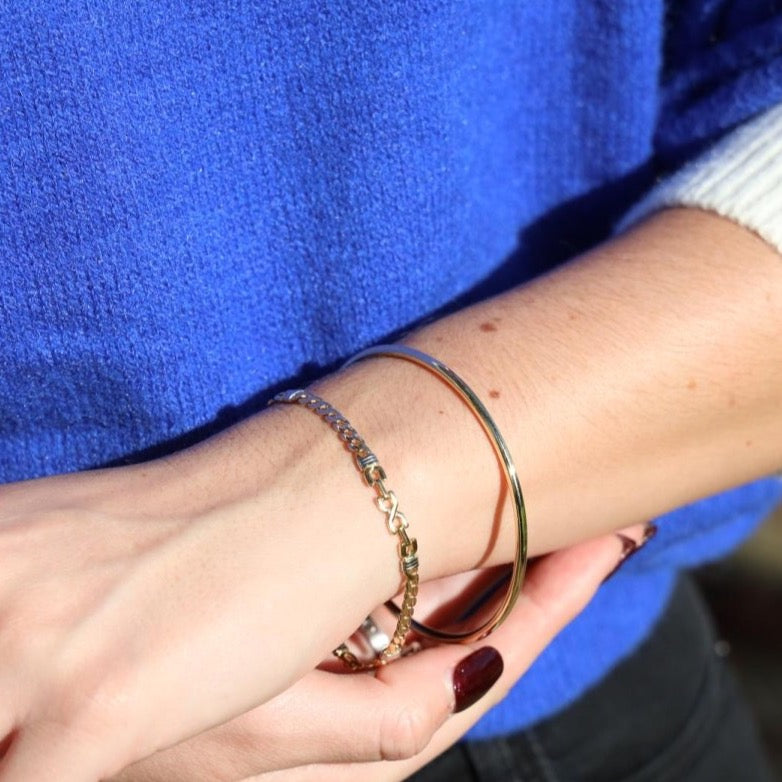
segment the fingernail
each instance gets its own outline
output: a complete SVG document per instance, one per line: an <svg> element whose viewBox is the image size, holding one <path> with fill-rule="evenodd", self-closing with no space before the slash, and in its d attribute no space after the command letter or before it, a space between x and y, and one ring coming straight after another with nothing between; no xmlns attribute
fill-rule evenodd
<svg viewBox="0 0 782 782"><path fill-rule="evenodd" d="M453 687L455 698L454 714L460 712L468 708L485 695L502 674L503 670L503 661L499 652L493 647L487 646L477 650L463 659L456 665L453 675Z"/></svg>
<svg viewBox="0 0 782 782"><path fill-rule="evenodd" d="M620 540L622 547L620 558L615 566L603 580L603 583L613 576L627 560L639 550L650 540L657 534L657 526L651 521L645 524L641 538L637 543L631 538L620 533L616 533L616 537Z"/></svg>
<svg viewBox="0 0 782 782"><path fill-rule="evenodd" d="M654 522L650 521L645 524L644 531L641 542L639 547L644 545L656 535L658 531L657 525Z"/></svg>

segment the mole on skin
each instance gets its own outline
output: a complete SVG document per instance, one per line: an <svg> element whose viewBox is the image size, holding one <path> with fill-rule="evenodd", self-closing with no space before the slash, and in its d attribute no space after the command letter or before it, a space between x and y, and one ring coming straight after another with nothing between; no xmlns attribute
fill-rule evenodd
<svg viewBox="0 0 782 782"><path fill-rule="evenodd" d="M494 399L496 399L500 397L500 392L497 390L493 389L489 391L489 396Z"/></svg>
<svg viewBox="0 0 782 782"><path fill-rule="evenodd" d="M486 332L490 332L497 331L497 326L493 323L489 322L485 322L480 324L480 330Z"/></svg>

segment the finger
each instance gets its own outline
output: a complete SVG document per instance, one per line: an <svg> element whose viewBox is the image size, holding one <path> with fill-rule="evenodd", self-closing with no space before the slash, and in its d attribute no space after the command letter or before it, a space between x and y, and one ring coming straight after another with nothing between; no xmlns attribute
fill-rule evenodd
<svg viewBox="0 0 782 782"><path fill-rule="evenodd" d="M490 641L502 655L505 662L505 670L497 684L469 710L455 715L445 723L422 753L412 760L387 765L388 773L376 768L371 776L362 776L354 766L349 775L343 776L344 782L361 779L393 780L405 778L460 739L484 714L501 700L558 632L582 611L594 595L606 577L627 555L627 549L621 537L611 534L558 551L540 559L530 570L517 605L506 623L491 636ZM644 539L645 529L643 525L635 525L621 531L621 535L639 543ZM537 643L528 642L536 637Z"/></svg>
<svg viewBox="0 0 782 782"><path fill-rule="evenodd" d="M475 685L462 686L458 699L453 686L453 673L462 659L472 653L463 646L441 646L407 657L379 670L376 676L364 674L350 675L313 671L279 696L232 721L131 765L115 778L119 781L139 779L165 782L178 777L193 782L231 781L267 770L299 766L309 763L364 763L413 757L421 751L453 710L470 702L476 697ZM484 668L493 679L481 679L489 687L502 670L490 661Z"/></svg>
<svg viewBox="0 0 782 782"><path fill-rule="evenodd" d="M453 673L457 666L472 651L461 646L441 646L407 657L379 670L376 677L365 675L344 676L317 671L282 695L247 715L255 724L250 727L255 736L265 736L266 749L248 772L310 762L365 762L409 758L419 753L455 708L463 704L470 691L458 703L453 684ZM311 750L311 755L302 757L302 743ZM302 724L301 714L307 714L306 724ZM275 721L269 726L272 713Z"/></svg>
<svg viewBox="0 0 782 782"><path fill-rule="evenodd" d="M60 782L80 782L103 779L118 769L117 758L131 756L132 735L127 729L124 717L116 719L100 700L84 698L80 702L80 708L74 710L66 699L51 699L44 710L27 710L19 713L16 727L4 742L5 751L0 762L0 782L29 782L33 780L56 780Z"/></svg>
<svg viewBox="0 0 782 782"><path fill-rule="evenodd" d="M642 525L635 525L620 533L585 542L543 557L530 567L519 601L506 623L492 635L490 643L513 662L487 697L466 717L448 717L467 705L465 700L458 702L454 693L454 675L470 654L487 641L465 646L439 646L396 662L380 670L375 681L387 684L386 689L373 691L367 700L352 699L345 711L340 707L339 722L331 721L332 734L321 738L338 747L344 743L346 727L354 736L351 751L354 761L403 759L420 753L429 743L434 731L455 739L503 696L559 631L583 609L607 575L627 552L624 540L628 538L640 542L645 534ZM483 667L473 670L477 681L458 684L457 688L475 698L492 685ZM340 676L328 680L341 707L346 704L341 696ZM340 749L336 755L321 760L339 760ZM322 701L328 711L332 710L331 703Z"/></svg>
<svg viewBox="0 0 782 782"><path fill-rule="evenodd" d="M316 671L267 704L257 708L220 729L215 729L156 756L155 774L150 779L169 780L174 772L191 781L243 778L262 771L297 766L285 778L297 779L311 773L324 779L338 768L352 775L396 765L392 761L421 755L434 734L446 737L442 727L452 712L469 704L491 686L498 670L490 655L483 666L468 665L472 681L464 681L465 665L460 665L478 646L438 646L380 669L375 678L364 675L343 676ZM583 544L539 561L530 568L520 602L505 626L492 636L491 643L497 646L495 639L508 645L516 673L502 677L510 682L535 658L562 625L577 613L618 558L619 542L611 539ZM486 709L469 708L470 725ZM306 763L333 764L312 766L312 773L301 768ZM454 691L454 673L457 677L458 701ZM640 537L640 528L629 532Z"/></svg>
<svg viewBox="0 0 782 782"><path fill-rule="evenodd" d="M469 709L453 715L442 724L425 748L414 757L405 760L368 764L316 765L253 777L258 782L304 782L311 780L322 782L365 782L371 780L379 782L404 779L459 739L479 718L502 698L556 634L582 610L617 563L626 556L627 547L618 535L610 535L579 544L543 557L530 567L519 601L507 621L490 637L490 643L498 649L505 662L505 669L495 686ZM635 525L620 532L625 537L640 543L644 537L644 526Z"/></svg>
<svg viewBox="0 0 782 782"><path fill-rule="evenodd" d="M29 782L33 780L56 780L60 782L82 782L86 779L98 779L103 770L94 750L94 744L89 736L59 723L38 721L21 727L13 738L9 748L0 765L0 781L5 782Z"/></svg>
<svg viewBox="0 0 782 782"><path fill-rule="evenodd" d="M630 552L647 540L647 525L636 524L614 533L580 543L545 556L538 561L526 579L520 600L535 616L538 621L551 623L555 635L584 608L602 583L627 557ZM628 540L634 543L633 549L628 549Z"/></svg>

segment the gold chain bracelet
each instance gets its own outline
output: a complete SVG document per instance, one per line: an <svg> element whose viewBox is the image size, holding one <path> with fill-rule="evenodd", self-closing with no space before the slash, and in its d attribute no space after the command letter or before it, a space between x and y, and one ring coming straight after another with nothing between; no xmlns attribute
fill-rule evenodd
<svg viewBox="0 0 782 782"><path fill-rule="evenodd" d="M372 346L361 351L343 364L343 369L356 362L372 357L389 357L407 360L432 372L446 382L470 408L484 430L503 470L514 510L516 537L516 549L512 563L508 587L504 598L492 616L477 627L466 631L450 631L425 625L413 620L410 627L419 635L439 642L454 643L468 643L484 638L499 626L510 614L520 594L527 563L527 526L525 505L517 472L507 444L488 410L475 393L460 376L440 360L410 346L398 344ZM394 612L403 611L390 600L386 605Z"/></svg>
<svg viewBox="0 0 782 782"><path fill-rule="evenodd" d="M401 571L404 578L404 591L401 607L395 608L398 614L395 631L389 644L370 661L361 661L343 642L334 650L333 654L353 671L370 670L386 664L402 654L405 638L410 629L418 592L419 576L418 570L417 541L408 535L408 521L401 510L395 492L386 487L387 476L374 453L370 450L363 439L342 414L320 397L301 388L278 393L267 404L284 403L299 404L313 411L332 427L353 455L357 466L367 484L376 491L375 501L378 509L386 515L386 526L390 534L397 536Z"/></svg>

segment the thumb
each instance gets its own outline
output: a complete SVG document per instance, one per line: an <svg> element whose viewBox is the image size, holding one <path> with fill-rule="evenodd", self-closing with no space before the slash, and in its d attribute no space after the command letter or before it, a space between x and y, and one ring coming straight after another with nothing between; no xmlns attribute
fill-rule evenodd
<svg viewBox="0 0 782 782"><path fill-rule="evenodd" d="M453 715L460 697L454 691L453 684L460 666L482 668L479 658L490 659L496 653L483 646L464 657L466 649L457 647L437 647L399 661L382 670L379 677L389 686L375 715L364 713L354 728L365 757L374 752L376 758L399 759L394 762L317 765L292 770L292 776L282 771L251 778L256 782L357 782L395 780L404 779L456 741L490 708L499 701L559 631L584 608L605 578L627 555L627 539L640 546L647 537L644 527L635 524L618 535L608 535L578 544L543 557L531 565L520 597L508 620L491 637L491 643L504 657L504 665L496 685L483 690L487 697L473 697L474 706ZM423 748L413 756L405 757L416 744ZM362 724L370 727L371 733L362 734ZM381 729L389 731L385 738L380 735ZM399 721L411 723L400 728Z"/></svg>

